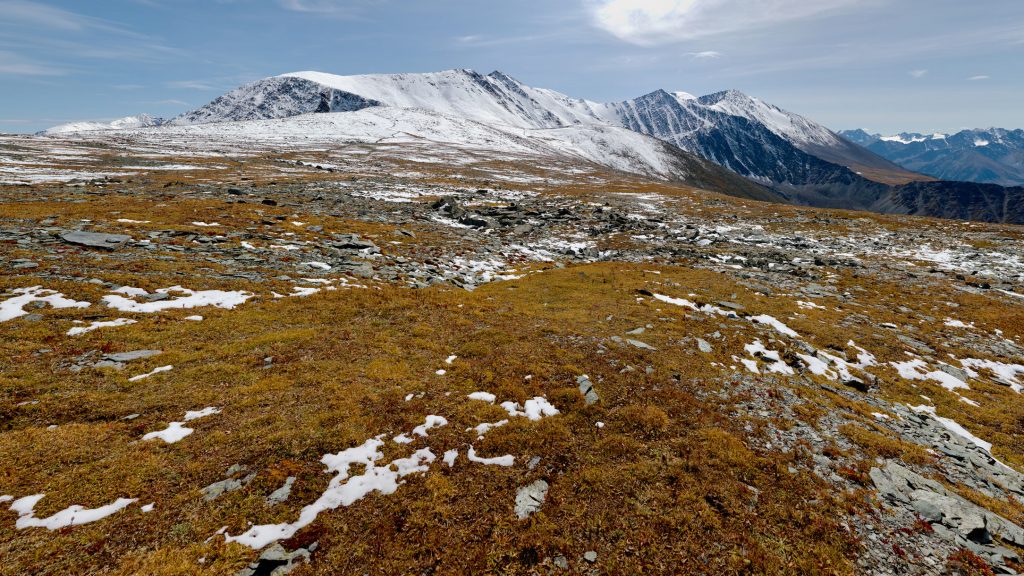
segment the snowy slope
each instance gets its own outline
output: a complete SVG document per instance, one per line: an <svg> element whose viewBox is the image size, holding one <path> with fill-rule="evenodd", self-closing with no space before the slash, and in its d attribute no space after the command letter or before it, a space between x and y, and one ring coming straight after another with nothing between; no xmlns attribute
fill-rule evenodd
<svg viewBox="0 0 1024 576"><path fill-rule="evenodd" d="M460 116L481 122L526 128L553 128L600 120L586 101L573 99L553 91L534 89L500 72L495 72L485 76L471 70L459 69L433 73L349 76L340 76L318 72L299 72L282 76L309 80L333 89L362 96L394 107L423 109Z"/></svg>
<svg viewBox="0 0 1024 576"><path fill-rule="evenodd" d="M803 117L787 111L735 90L730 90L698 98L699 104L713 110L759 122L775 134L786 139L801 148L812 145L831 146L843 145L842 139L830 130Z"/></svg>
<svg viewBox="0 0 1024 576"><path fill-rule="evenodd" d="M581 124L559 128L534 129L488 124L453 115L416 108L370 106L356 111L341 113L312 113L280 119L252 120L185 125L166 125L158 128L126 131L126 135L142 139L172 142L217 141L242 147L269 146L279 150L348 143L389 144L415 144L419 155L424 154L424 145L441 159L470 154L501 159L516 158L524 162L543 164L547 158L588 162L624 172L679 182L749 198L777 201L781 198L714 164L688 154L669 144L619 127Z"/></svg>
<svg viewBox="0 0 1024 576"><path fill-rule="evenodd" d="M120 130L143 127L158 126L164 123L164 119L151 116L147 114L142 114L122 118L109 122L95 122L87 121L67 123L47 129L38 133L40 135L56 135L95 131L114 130Z"/></svg>
<svg viewBox="0 0 1024 576"><path fill-rule="evenodd" d="M621 127L661 139L758 181L801 185L849 179L847 175L830 174L824 163L834 163L849 170L899 174L904 180L913 178L906 171L804 118L735 91L722 92L698 98L686 92L658 92L625 102L605 104L574 98L551 90L530 87L499 71L484 76L472 70L460 69L429 73L387 74L341 76L313 71L297 72L269 78L238 88L203 107L172 120L175 125L288 117L315 112L353 111L378 106L425 110L473 120L490 126L529 129L547 129L580 126Z"/></svg>

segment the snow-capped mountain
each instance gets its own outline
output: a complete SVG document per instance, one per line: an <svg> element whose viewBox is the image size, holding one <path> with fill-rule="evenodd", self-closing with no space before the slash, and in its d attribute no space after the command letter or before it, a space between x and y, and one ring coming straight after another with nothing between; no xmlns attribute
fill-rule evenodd
<svg viewBox="0 0 1024 576"><path fill-rule="evenodd" d="M837 136L825 127L734 90L697 98L687 93L658 91L626 102L604 104L575 98L554 91L531 87L499 71L484 76L471 70L460 69L433 73L340 76L318 72L298 72L261 80L234 90L203 107L173 119L174 125L286 117L315 112L351 111L373 106L421 109L466 118L489 125L531 130L581 126L618 126L663 140L762 183L796 186L860 182L862 175L886 182L907 182L916 176Z"/></svg>
<svg viewBox="0 0 1024 576"><path fill-rule="evenodd" d="M1024 130L1008 130L997 128L965 130L951 135L935 134L902 133L890 136L868 133L862 130L843 131L842 136L908 169L943 179L1016 186L1024 185Z"/></svg>
<svg viewBox="0 0 1024 576"><path fill-rule="evenodd" d="M195 124L171 123L159 129L169 137L195 137L243 143L278 143L283 148L299 143L303 145L333 145L351 143L431 145L439 149L454 148L473 153L489 153L501 158L519 157L526 161L552 156L590 162L620 171L685 183L695 187L726 192L739 197L780 202L782 197L713 163L683 151L669 143L619 127L596 124L580 124L555 128L525 129L499 124L487 124L455 115L418 108L373 105L343 114L308 113L281 118Z"/></svg>
<svg viewBox="0 0 1024 576"><path fill-rule="evenodd" d="M496 72L485 76L470 70L459 69L434 73L346 76L340 76L318 72L300 72L264 79L234 90L203 107L171 120L175 124L190 124L240 120L282 118L306 113L352 111L371 106L386 106L410 109L420 109L457 116L488 124L529 129L562 127L584 123L599 124L603 122L590 103L570 98L556 92L528 87L506 75Z"/></svg>
<svg viewBox="0 0 1024 576"><path fill-rule="evenodd" d="M151 116L146 114L129 116L108 122L102 122L84 121L67 123L52 127L37 134L41 135L56 135L105 130L119 130L146 127L158 126L166 123L164 119Z"/></svg>
<svg viewBox="0 0 1024 576"><path fill-rule="evenodd" d="M844 183L851 184L867 178L889 183L902 183L917 178L913 174L874 154L848 142L826 128L807 119L733 90L696 98L669 93L660 90L635 99L611 105L620 123L634 130L666 140L758 181L797 186Z"/></svg>

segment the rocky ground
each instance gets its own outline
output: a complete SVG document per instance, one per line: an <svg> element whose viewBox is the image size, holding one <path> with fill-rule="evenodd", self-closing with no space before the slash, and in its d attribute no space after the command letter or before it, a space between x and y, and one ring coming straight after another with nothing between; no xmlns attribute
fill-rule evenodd
<svg viewBox="0 0 1024 576"><path fill-rule="evenodd" d="M572 159L515 157L425 144L245 146L241 143L132 141L108 136L73 140L0 138L0 248L0 573L300 574L567 573L1016 574L1024 544L1024 418L1024 228L818 210L741 200L608 171Z"/></svg>

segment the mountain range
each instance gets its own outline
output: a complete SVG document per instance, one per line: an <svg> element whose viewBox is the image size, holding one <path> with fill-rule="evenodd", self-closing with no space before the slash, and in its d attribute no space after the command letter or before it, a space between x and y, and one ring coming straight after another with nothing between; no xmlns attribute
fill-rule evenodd
<svg viewBox="0 0 1024 576"><path fill-rule="evenodd" d="M957 180L1013 186L1024 186L1024 130L1009 130L997 128L964 130L954 134L935 134L903 133L892 136L872 134L860 129L840 132L841 136L909 170L947 180Z"/></svg>
<svg viewBox="0 0 1024 576"><path fill-rule="evenodd" d="M816 206L994 221L1024 222L1021 188L941 182L908 169L808 119L733 90L698 97L685 93L660 90L623 102L598 103L527 85L499 71L484 75L471 70L459 69L433 73L344 76L309 71L267 78L234 89L206 105L170 120L158 129L192 129L239 134L253 129L264 134L287 133L297 136L324 130L359 139L409 133L426 140L552 150L621 170L672 180L740 197Z"/></svg>
<svg viewBox="0 0 1024 576"><path fill-rule="evenodd" d="M119 130L159 126L167 123L165 119L151 116L147 114L140 114L121 118L108 122L82 121L63 124L55 126L40 132L39 134L55 136L65 134L113 130Z"/></svg>

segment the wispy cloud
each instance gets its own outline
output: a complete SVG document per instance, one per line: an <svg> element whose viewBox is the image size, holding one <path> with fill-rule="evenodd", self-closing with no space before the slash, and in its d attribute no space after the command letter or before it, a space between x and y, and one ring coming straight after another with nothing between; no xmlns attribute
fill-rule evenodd
<svg viewBox="0 0 1024 576"><path fill-rule="evenodd" d="M973 81L981 81L988 80L992 77L988 75L976 75L968 78L968 80Z"/></svg>
<svg viewBox="0 0 1024 576"><path fill-rule="evenodd" d="M460 36L453 39L458 46L465 47L473 47L475 48L527 43L554 37L558 34L543 34L541 35L505 36L488 37L481 35L472 35Z"/></svg>
<svg viewBox="0 0 1024 576"><path fill-rule="evenodd" d="M716 51L701 51L699 52L693 52L687 53L687 57L688 56L695 60L716 59L721 57L724 55L720 52Z"/></svg>
<svg viewBox="0 0 1024 576"><path fill-rule="evenodd" d="M196 90L203 91L211 91L219 89L209 82L198 80L184 80L182 81L171 81L166 83L167 86L171 88Z"/></svg>
<svg viewBox="0 0 1024 576"><path fill-rule="evenodd" d="M0 0L0 23L11 25L28 25L49 30L74 31L98 30L126 34L131 34L128 30L112 22L66 10L30 0Z"/></svg>
<svg viewBox="0 0 1024 576"><path fill-rule="evenodd" d="M162 106L188 106L189 103L181 100L173 99L166 99L162 100L147 102L143 102L143 104Z"/></svg>
<svg viewBox="0 0 1024 576"><path fill-rule="evenodd" d="M640 45L652 45L691 40L747 30L765 28L786 22L820 16L864 4L864 0L761 0L754 2L743 0L585 0L598 27L625 41Z"/></svg>
<svg viewBox="0 0 1024 576"><path fill-rule="evenodd" d="M284 9L299 12L327 14L337 17L350 18L361 16L366 9L382 3L382 0L277 0Z"/></svg>
<svg viewBox="0 0 1024 576"><path fill-rule="evenodd" d="M926 69L916 69L908 72L911 77L916 79L920 79L926 76L930 72Z"/></svg>
<svg viewBox="0 0 1024 576"><path fill-rule="evenodd" d="M0 51L0 75L37 76L62 76L67 74L66 70L48 65L35 62L24 58L12 52L4 51Z"/></svg>

